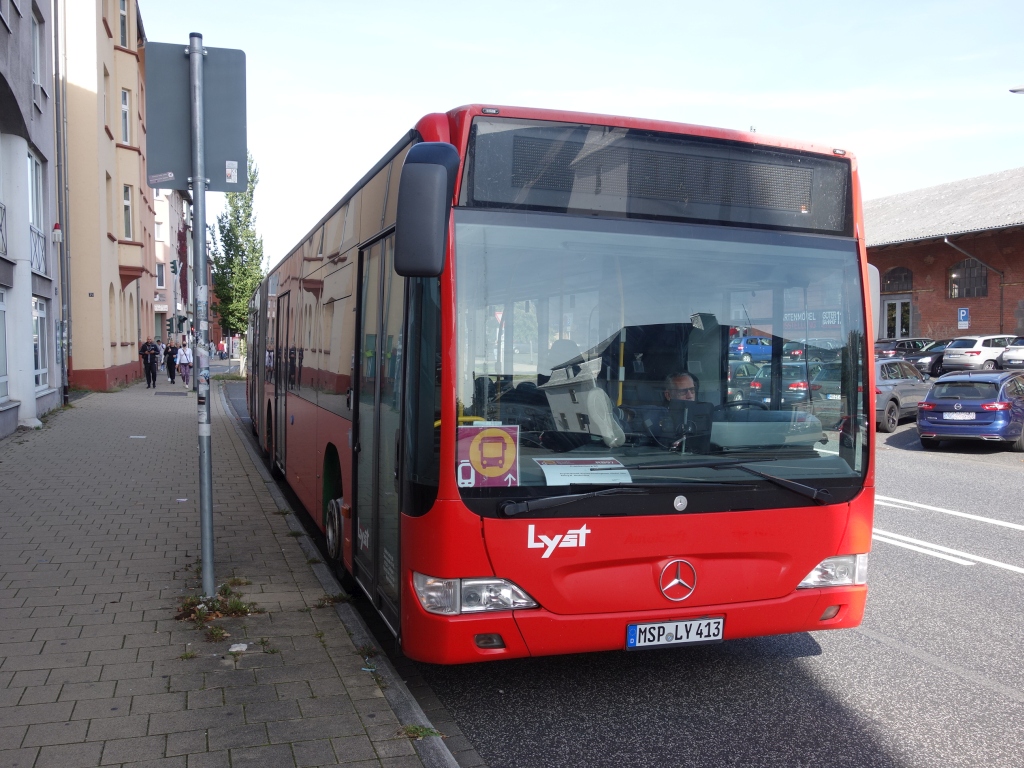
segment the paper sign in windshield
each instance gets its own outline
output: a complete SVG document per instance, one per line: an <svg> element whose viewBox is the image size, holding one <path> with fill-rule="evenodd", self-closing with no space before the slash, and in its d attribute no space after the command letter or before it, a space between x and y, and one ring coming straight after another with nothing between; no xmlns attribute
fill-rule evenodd
<svg viewBox="0 0 1024 768"><path fill-rule="evenodd" d="M628 471L618 460L610 458L585 459L581 458L552 458L538 459L533 459L541 468L544 473L547 485L594 484L632 483L631 477Z"/></svg>
<svg viewBox="0 0 1024 768"><path fill-rule="evenodd" d="M459 487L510 487L519 485L518 442L519 426L504 426L473 426L459 427L457 435L457 478Z"/></svg>

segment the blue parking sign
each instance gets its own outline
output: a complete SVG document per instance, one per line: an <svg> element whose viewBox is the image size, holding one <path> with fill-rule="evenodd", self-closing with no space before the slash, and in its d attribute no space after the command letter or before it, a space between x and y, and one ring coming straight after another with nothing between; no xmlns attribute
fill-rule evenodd
<svg viewBox="0 0 1024 768"><path fill-rule="evenodd" d="M962 330L969 329L970 321L969 308L958 308L957 315L958 329Z"/></svg>

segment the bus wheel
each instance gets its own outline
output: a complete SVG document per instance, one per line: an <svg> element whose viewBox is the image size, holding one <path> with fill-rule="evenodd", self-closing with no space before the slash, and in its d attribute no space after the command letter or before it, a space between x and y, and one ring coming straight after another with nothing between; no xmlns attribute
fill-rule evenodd
<svg viewBox="0 0 1024 768"><path fill-rule="evenodd" d="M268 405L267 414L266 441L266 459L267 467L272 477L277 480L282 478L282 474L278 469L276 463L276 452L274 438L272 415L271 409Z"/></svg>
<svg viewBox="0 0 1024 768"><path fill-rule="evenodd" d="M341 508L341 499L331 499L328 503L324 523L326 547L328 557L332 566L337 567L341 562L341 554L342 528L340 506Z"/></svg>

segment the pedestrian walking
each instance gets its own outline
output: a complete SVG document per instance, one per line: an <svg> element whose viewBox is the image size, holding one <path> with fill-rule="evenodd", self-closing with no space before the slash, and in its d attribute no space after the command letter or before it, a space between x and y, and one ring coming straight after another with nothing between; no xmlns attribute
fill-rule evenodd
<svg viewBox="0 0 1024 768"><path fill-rule="evenodd" d="M165 365L165 344L158 338L156 342L158 349L158 370L163 370Z"/></svg>
<svg viewBox="0 0 1024 768"><path fill-rule="evenodd" d="M192 350L188 347L183 345L178 351L176 359L179 373L180 373L185 387L189 386L190 377L193 361Z"/></svg>
<svg viewBox="0 0 1024 768"><path fill-rule="evenodd" d="M153 341L152 337L147 337L147 341L140 347L139 354L142 360L147 382L147 388L156 387L156 373L158 353L159 351L157 346Z"/></svg>
<svg viewBox="0 0 1024 768"><path fill-rule="evenodd" d="M165 366L168 378L168 382L175 383L175 371L177 360L178 348L172 338L165 347Z"/></svg>

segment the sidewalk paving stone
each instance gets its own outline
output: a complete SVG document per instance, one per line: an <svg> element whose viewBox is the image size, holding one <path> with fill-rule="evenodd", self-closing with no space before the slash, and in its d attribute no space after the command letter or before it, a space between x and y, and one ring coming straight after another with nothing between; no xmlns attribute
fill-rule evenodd
<svg viewBox="0 0 1024 768"><path fill-rule="evenodd" d="M202 629L175 619L181 599L201 589L195 397L155 398L142 386L77 399L71 409L50 414L41 430L18 432L0 442L0 765L37 768L109 765L190 768L290 767L344 764L399 768L424 765L376 681L366 672L337 610L316 606L326 592L307 561L308 538L296 538L214 386L213 404L215 569L220 584L234 576L250 582L236 587L243 600L255 603L262 613L214 621ZM222 626L231 637L207 643L206 627ZM248 645L240 656L227 653L232 642Z"/></svg>

